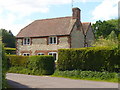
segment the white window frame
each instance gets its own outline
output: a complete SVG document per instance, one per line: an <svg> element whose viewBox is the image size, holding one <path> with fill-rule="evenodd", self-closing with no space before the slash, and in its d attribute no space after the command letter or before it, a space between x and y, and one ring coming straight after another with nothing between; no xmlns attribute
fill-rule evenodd
<svg viewBox="0 0 120 90"><path fill-rule="evenodd" d="M30 38L26 38L24 38L23 41L23 45L30 45L31 41L31 39ZM28 40L28 39L29 39L29 43Z"/></svg>
<svg viewBox="0 0 120 90"><path fill-rule="evenodd" d="M31 53L24 53L21 55L25 56L30 56L30 54ZM29 55L28 55L28 54L29 54Z"/></svg>
<svg viewBox="0 0 120 90"><path fill-rule="evenodd" d="M58 57L58 56L57 52L49 52L48 55L51 53L53 57L53 54L56 54L56 61Z"/></svg>
<svg viewBox="0 0 120 90"><path fill-rule="evenodd" d="M50 44L57 44L57 37L56 36L53 36L49 37L49 41L48 39L49 43ZM54 43L54 38L56 38L56 41ZM51 41L52 38L52 43Z"/></svg>
<svg viewBox="0 0 120 90"><path fill-rule="evenodd" d="M37 53L37 55L44 55L44 53Z"/></svg>

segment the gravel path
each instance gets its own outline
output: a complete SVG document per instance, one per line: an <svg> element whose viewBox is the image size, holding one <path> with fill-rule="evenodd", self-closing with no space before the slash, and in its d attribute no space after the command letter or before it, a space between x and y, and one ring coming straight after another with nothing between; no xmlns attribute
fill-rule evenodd
<svg viewBox="0 0 120 90"><path fill-rule="evenodd" d="M54 77L44 76L40 76L28 75L22 74L8 73L7 75L8 83L17 88L118 88L118 84L117 83L101 82L95 81L79 80L70 79L64 78Z"/></svg>

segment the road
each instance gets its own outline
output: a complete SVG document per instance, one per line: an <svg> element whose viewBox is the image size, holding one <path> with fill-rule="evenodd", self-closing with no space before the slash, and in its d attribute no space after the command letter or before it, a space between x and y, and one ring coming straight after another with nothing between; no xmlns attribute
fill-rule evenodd
<svg viewBox="0 0 120 90"><path fill-rule="evenodd" d="M55 77L45 76L37 76L31 75L19 74L11 73L7 73L7 75L8 83L16 88L118 88L118 83L101 82L95 81L79 80L70 79L66 78Z"/></svg>

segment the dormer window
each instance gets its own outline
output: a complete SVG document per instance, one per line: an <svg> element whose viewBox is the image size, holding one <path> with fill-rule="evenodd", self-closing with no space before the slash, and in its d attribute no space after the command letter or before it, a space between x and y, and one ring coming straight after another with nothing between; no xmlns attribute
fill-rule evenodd
<svg viewBox="0 0 120 90"><path fill-rule="evenodd" d="M29 38L24 38L23 41L23 45L30 45L31 39Z"/></svg>
<svg viewBox="0 0 120 90"><path fill-rule="evenodd" d="M49 44L57 44L57 37L49 37Z"/></svg>

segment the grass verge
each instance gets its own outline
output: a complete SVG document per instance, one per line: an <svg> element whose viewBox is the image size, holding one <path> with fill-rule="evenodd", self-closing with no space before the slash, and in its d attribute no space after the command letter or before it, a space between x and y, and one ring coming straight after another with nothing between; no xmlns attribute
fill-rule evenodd
<svg viewBox="0 0 120 90"><path fill-rule="evenodd" d="M113 82L119 83L118 82L118 73L113 72L115 73L104 72L90 71L82 71L78 70L68 71L62 71L56 70L54 74L53 73L52 77L61 77L73 79L87 80L98 81Z"/></svg>
<svg viewBox="0 0 120 90"><path fill-rule="evenodd" d="M28 74L26 75L32 74L32 71L27 68L23 67L10 67L8 71L8 73L15 73L24 74Z"/></svg>
<svg viewBox="0 0 120 90"><path fill-rule="evenodd" d="M119 79L118 81L118 73L103 72L91 71L84 71L78 70L66 71L62 71L56 70L53 75L49 75L53 77L61 77L73 79L87 80L98 81L110 82L114 82L118 83ZM40 75L38 72L36 73L33 72L27 68L19 67L11 67L8 72L9 73L17 73L31 75L43 76L44 75Z"/></svg>

